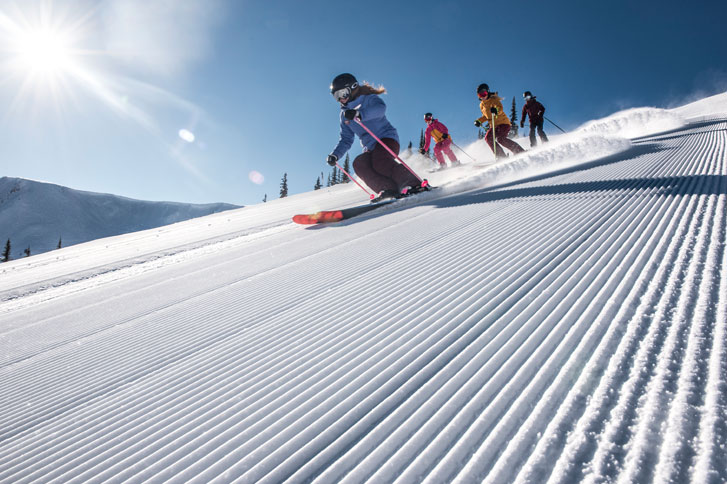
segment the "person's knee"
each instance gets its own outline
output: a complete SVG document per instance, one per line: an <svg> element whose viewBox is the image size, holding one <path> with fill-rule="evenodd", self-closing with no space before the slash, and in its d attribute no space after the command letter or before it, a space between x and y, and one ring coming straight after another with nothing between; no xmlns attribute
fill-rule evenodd
<svg viewBox="0 0 727 484"><path fill-rule="evenodd" d="M365 156L369 154L367 153L363 153L355 158L353 162L353 166L354 170L359 170L366 165L370 164L369 160L370 156Z"/></svg>

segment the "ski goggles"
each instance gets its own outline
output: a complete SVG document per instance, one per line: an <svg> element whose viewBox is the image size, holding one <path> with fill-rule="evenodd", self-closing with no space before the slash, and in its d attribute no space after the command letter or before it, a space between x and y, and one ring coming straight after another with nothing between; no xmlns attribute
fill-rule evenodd
<svg viewBox="0 0 727 484"><path fill-rule="evenodd" d="M479 98L486 98L488 95L489 94L487 90L483 89L479 91L478 90L478 94Z"/></svg>
<svg viewBox="0 0 727 484"><path fill-rule="evenodd" d="M425 123L426 122L432 121L433 117L431 116L424 116Z"/></svg>
<svg viewBox="0 0 727 484"><path fill-rule="evenodd" d="M335 100L339 102L350 97L351 93L352 92L350 87L347 87L340 89L333 92L332 94Z"/></svg>

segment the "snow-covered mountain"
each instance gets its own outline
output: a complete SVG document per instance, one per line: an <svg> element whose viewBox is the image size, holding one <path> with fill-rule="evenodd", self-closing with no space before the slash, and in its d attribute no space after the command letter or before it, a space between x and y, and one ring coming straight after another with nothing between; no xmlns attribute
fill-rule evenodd
<svg viewBox="0 0 727 484"><path fill-rule="evenodd" d="M430 181L441 188L336 225L304 227L289 222L294 213L357 205L366 198L356 185L338 186L154 229L86 243L0 265L0 482L426 482L430 483L727 482L727 93L673 110L645 108L617 113L502 163L431 174ZM479 143L464 148L482 161L490 154ZM424 159L414 155L408 161L422 169Z"/></svg>
<svg viewBox="0 0 727 484"><path fill-rule="evenodd" d="M31 254L39 254L57 248L60 240L62 246L74 245L82 242L166 225L239 207L223 203L199 204L141 201L113 195L76 190L53 184L3 176L0 180L0 239L4 247L7 240L11 240L12 258L23 257L25 249L30 248Z"/></svg>

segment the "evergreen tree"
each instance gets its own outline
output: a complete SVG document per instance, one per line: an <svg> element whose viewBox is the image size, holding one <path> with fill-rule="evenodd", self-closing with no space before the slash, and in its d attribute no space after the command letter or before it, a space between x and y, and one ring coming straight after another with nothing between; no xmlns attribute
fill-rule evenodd
<svg viewBox="0 0 727 484"><path fill-rule="evenodd" d="M328 176L327 186L330 187L344 182L344 177L343 173L339 170L337 166L333 166Z"/></svg>
<svg viewBox="0 0 727 484"><path fill-rule="evenodd" d="M413 145L412 141L410 141L407 149L410 154L412 153L413 149Z"/></svg>
<svg viewBox="0 0 727 484"><path fill-rule="evenodd" d="M31 253L30 247L27 247L24 251L25 256L28 257L32 254Z"/></svg>
<svg viewBox="0 0 727 484"><path fill-rule="evenodd" d="M280 198L284 198L288 196L288 192L287 171L283 176L280 186Z"/></svg>
<svg viewBox="0 0 727 484"><path fill-rule="evenodd" d="M518 136L518 127L519 127L517 122L518 118L516 108L516 100L513 95L511 112L510 117L511 125L511 129L507 136L510 138L514 138Z"/></svg>
<svg viewBox="0 0 727 484"><path fill-rule="evenodd" d="M318 177L314 186L314 190L318 190L322 188L321 180L320 177Z"/></svg>
<svg viewBox="0 0 727 484"><path fill-rule="evenodd" d="M57 246L57 249L60 249L62 246L62 239L60 236L59 239Z"/></svg>
<svg viewBox="0 0 727 484"><path fill-rule="evenodd" d="M346 172L350 174L351 173L350 162L349 154L347 154L344 163L343 168ZM341 183L349 183L350 179L346 175L342 173L341 176Z"/></svg>
<svg viewBox="0 0 727 484"><path fill-rule="evenodd" d="M10 260L11 248L11 243L9 238L5 244L5 248L2 254L2 262L7 262Z"/></svg>
<svg viewBox="0 0 727 484"><path fill-rule="evenodd" d="M263 203L266 203L267 201L267 194L265 194L263 199Z"/></svg>
<svg viewBox="0 0 727 484"><path fill-rule="evenodd" d="M332 185L336 185L340 183L340 172L337 166L333 166L331 176L332 181Z"/></svg>

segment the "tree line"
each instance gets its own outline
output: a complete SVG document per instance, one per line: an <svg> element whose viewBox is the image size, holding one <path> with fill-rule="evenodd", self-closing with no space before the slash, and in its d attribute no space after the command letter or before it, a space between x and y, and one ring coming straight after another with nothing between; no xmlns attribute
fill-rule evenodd
<svg viewBox="0 0 727 484"><path fill-rule="evenodd" d="M313 187L314 190L318 190L324 187L323 180L326 179L325 187L330 187L339 184L348 183L351 181L344 172L351 173L350 158L348 154L347 154L342 167L344 171L340 170L337 166L332 167L327 179L322 171L318 177ZM280 190L279 194L280 198L284 198L288 196L288 184L287 171L283 176L280 183ZM263 202L267 202L267 194L264 195Z"/></svg>
<svg viewBox="0 0 727 484"><path fill-rule="evenodd" d="M10 261L12 257L11 256L12 245L10 239L7 240L1 255L0 253L0 263ZM26 258L31 255L31 249L29 245L23 252ZM62 246L62 239L60 237L57 245L57 249L60 249Z"/></svg>

